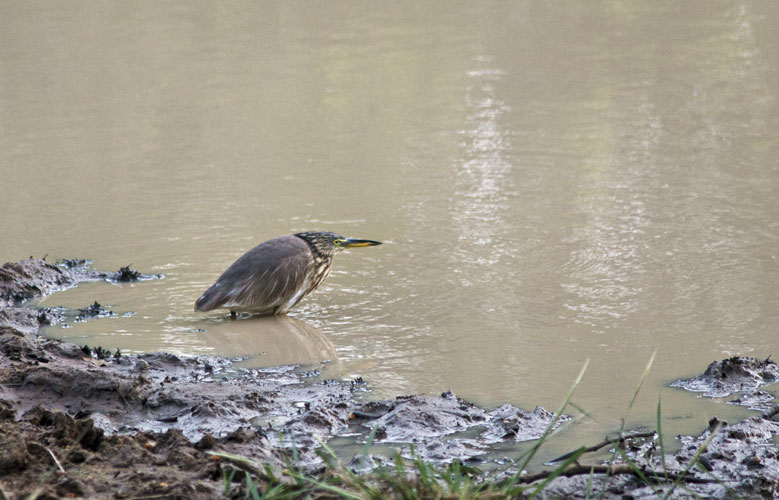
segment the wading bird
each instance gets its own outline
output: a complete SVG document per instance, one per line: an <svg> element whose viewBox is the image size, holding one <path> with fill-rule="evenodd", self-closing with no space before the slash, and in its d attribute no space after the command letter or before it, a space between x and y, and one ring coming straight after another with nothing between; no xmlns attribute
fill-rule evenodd
<svg viewBox="0 0 779 500"><path fill-rule="evenodd" d="M264 242L248 251L231 265L195 303L195 311L209 311L215 309L230 309L232 319L236 317L236 312L247 312L263 315L274 315L285 314L305 296L316 289L330 273L333 256L342 249L380 245L378 241L348 238L332 232L312 231L278 237Z"/></svg>

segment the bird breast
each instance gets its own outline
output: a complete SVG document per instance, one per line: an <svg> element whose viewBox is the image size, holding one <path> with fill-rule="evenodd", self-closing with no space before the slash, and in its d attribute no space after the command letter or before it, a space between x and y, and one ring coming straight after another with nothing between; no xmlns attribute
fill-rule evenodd
<svg viewBox="0 0 779 500"><path fill-rule="evenodd" d="M320 256L316 256L313 265L313 278L310 283L310 287L308 293L318 288L321 283L330 273L332 259L330 258Z"/></svg>

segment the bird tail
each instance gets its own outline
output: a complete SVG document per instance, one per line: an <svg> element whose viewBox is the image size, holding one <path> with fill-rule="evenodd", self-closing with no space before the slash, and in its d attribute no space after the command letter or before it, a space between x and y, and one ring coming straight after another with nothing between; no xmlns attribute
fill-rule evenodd
<svg viewBox="0 0 779 500"><path fill-rule="evenodd" d="M215 309L218 305L219 294L216 293L214 285L207 290L199 297L195 303L194 311L202 312L209 311Z"/></svg>

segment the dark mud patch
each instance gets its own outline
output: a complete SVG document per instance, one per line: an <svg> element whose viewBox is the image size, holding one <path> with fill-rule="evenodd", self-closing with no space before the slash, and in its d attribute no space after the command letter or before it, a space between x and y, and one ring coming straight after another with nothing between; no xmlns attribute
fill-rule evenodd
<svg viewBox="0 0 779 500"><path fill-rule="evenodd" d="M0 418L0 446L4 451L0 460L0 484L6 498L27 498L31 495L38 498L139 498L222 498L222 462L211 458L207 451L235 450L237 444L228 437L193 443L178 430L169 430L163 433L145 432L118 434L107 434L88 417L73 417L63 412L47 410L38 405L18 417L7 405ZM275 460L266 441L265 446L267 453L264 462L280 467L282 463ZM253 452L258 453L263 446L258 441Z"/></svg>
<svg viewBox="0 0 779 500"><path fill-rule="evenodd" d="M749 357L733 357L720 361L714 361L707 368L704 373L694 378L678 380L669 385L698 393L703 396L713 398L721 398L737 394L739 397L728 402L744 406L752 410L764 411L772 407L774 403L774 395L759 389L763 386L779 382L779 365L770 359L760 359Z"/></svg>
<svg viewBox="0 0 779 500"><path fill-rule="evenodd" d="M30 299L48 294L53 291L73 286L78 280L71 272L59 267L37 259L29 259L18 262L4 264L0 269L0 307L17 306Z"/></svg>
<svg viewBox="0 0 779 500"><path fill-rule="evenodd" d="M117 281L129 282L130 281L138 281L142 279L143 275L138 271L133 269L129 266L125 266L120 268L118 272Z"/></svg>
<svg viewBox="0 0 779 500"><path fill-rule="evenodd" d="M82 322L93 318L114 317L117 315L99 303L96 300L93 304L85 308L79 308L77 314L73 320L77 322Z"/></svg>

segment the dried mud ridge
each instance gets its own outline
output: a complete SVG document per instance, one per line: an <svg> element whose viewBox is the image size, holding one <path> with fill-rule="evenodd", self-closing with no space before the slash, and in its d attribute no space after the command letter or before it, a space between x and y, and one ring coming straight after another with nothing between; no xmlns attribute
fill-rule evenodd
<svg viewBox="0 0 779 500"><path fill-rule="evenodd" d="M501 444L538 439L553 417L541 407L529 412L507 405L486 411L447 392L439 396L405 396L378 402L361 402L362 380L312 383L292 367L264 370L235 370L228 360L214 357L180 357L163 353L128 355L39 337L39 327L64 320L64 310L27 308L27 301L88 280L139 280L161 278L124 268L115 273L90 271L86 260L71 260L55 265L35 258L0 267L0 498L111 498L143 497L204 499L223 498L223 470L232 466L225 458L217 460L208 451L219 451L250 458L282 477L293 441L303 467L315 474L323 465L316 452L318 441L349 434L363 440L375 426L377 443L395 443L406 457L411 442L424 460L447 462L477 457ZM714 428L718 430L701 460L720 481L697 469L690 472L684 486L705 496L738 493L748 497L779 494L779 463L773 437L779 430L774 411L767 409L765 414L728 426L716 421L699 437L681 437L682 450L664 457L668 473L679 474ZM690 390L704 390L707 381L716 395L728 390L750 396L771 395L757 388L777 380L777 364L748 358L733 358L711 365ZM594 481L608 481L605 498L654 498L655 492L632 474L605 469ZM629 455L648 471L664 469L657 444L650 434L625 442ZM583 496L588 475L571 475L553 480L547 493L569 497ZM96 303L77 312L85 317L105 315L106 310ZM769 408L772 397L761 396L761 407ZM240 485L230 495L244 497Z"/></svg>

